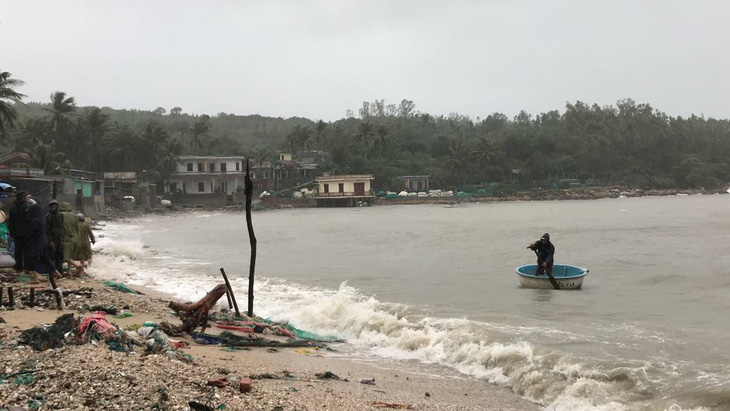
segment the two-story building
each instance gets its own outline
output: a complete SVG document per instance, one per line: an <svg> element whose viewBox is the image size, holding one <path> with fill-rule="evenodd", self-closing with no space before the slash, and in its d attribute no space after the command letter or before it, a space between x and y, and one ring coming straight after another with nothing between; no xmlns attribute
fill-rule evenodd
<svg viewBox="0 0 730 411"><path fill-rule="evenodd" d="M316 190L313 195L316 201L317 206L333 207L342 206L353 206L360 202L364 202L369 204L375 199L375 194L371 187L371 184L375 177L371 174L363 175L334 175L318 177L316 180L317 185Z"/></svg>
<svg viewBox="0 0 730 411"><path fill-rule="evenodd" d="M245 158L241 157L193 156L180 156L178 164L177 172L171 175L165 186L165 192L172 194L187 194L191 195L214 194L232 194L238 190L243 191L245 172Z"/></svg>

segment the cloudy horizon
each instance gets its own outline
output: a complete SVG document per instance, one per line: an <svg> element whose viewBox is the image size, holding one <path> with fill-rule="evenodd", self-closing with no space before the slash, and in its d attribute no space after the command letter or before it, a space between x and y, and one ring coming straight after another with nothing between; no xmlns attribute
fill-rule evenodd
<svg viewBox="0 0 730 411"><path fill-rule="evenodd" d="M220 1L205 3L186 1L65 2L1 0L0 36L5 44L0 69L27 83L17 91L27 95L26 101L48 102L50 93L58 90L76 98L78 104L145 110L178 106L186 113L215 115L221 113L334 120L344 117L347 109L357 112L363 101L382 99L397 105L404 98L415 102L417 111L438 115L457 113L476 119L498 111L512 117L523 109L533 114L557 109L562 112L566 102L580 101L610 106L627 97L650 105L673 116L693 114L725 118L730 101L730 58L724 52L730 31L725 21L730 5L720 1L526 1L359 1L250 2Z"/></svg>

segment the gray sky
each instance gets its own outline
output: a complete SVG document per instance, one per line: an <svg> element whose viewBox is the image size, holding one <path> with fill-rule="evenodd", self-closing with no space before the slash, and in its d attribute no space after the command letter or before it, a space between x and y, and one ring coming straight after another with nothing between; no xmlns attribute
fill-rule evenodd
<svg viewBox="0 0 730 411"><path fill-rule="evenodd" d="M567 100L608 105L626 97L649 103L671 115L703 114L716 117L730 117L730 23L730 2L722 0L588 0L378 1L207 1L66 1L0 0L0 69L28 83L20 90L32 101L46 101L51 92L61 90L77 98L78 104L144 109L182 107L184 112L213 115L219 112L333 120L343 117L348 107L356 112L364 100L384 99L393 104L405 98L415 101L417 110L437 115L455 112L475 118L498 110L514 117L521 108L533 113L563 108Z"/></svg>

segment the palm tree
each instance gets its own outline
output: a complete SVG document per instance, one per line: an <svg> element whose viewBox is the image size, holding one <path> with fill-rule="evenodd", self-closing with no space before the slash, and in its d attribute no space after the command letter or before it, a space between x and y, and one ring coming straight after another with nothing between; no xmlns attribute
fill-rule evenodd
<svg viewBox="0 0 730 411"><path fill-rule="evenodd" d="M304 159L304 152L311 147L311 141L312 129L308 127L302 127L299 129L298 142L301 149L301 155L300 159Z"/></svg>
<svg viewBox="0 0 730 411"><path fill-rule="evenodd" d="M317 153L315 156L315 163L318 163L318 158L322 143L325 138L325 134L328 124L324 122L321 118L315 125L315 133L316 137L315 141Z"/></svg>
<svg viewBox="0 0 730 411"><path fill-rule="evenodd" d="M477 166L488 165L486 166L492 165L494 161L500 156L500 150L498 142L495 140L484 137L480 137L473 145L472 152L474 163Z"/></svg>
<svg viewBox="0 0 730 411"><path fill-rule="evenodd" d="M39 118L31 118L23 122L19 128L19 132L16 135L14 149L16 151L28 151L35 146L42 143L49 143L47 123L43 120Z"/></svg>
<svg viewBox="0 0 730 411"><path fill-rule="evenodd" d="M163 185L175 171L179 161L179 157L183 151L183 143L176 137L168 140L164 147L164 154L160 168L160 175Z"/></svg>
<svg viewBox="0 0 730 411"><path fill-rule="evenodd" d="M52 175L65 174L71 167L71 163L65 159L64 153L56 151L52 145L41 143L32 148L30 152L32 160L30 164L24 166L42 169L46 175Z"/></svg>
<svg viewBox="0 0 730 411"><path fill-rule="evenodd" d="M283 146L284 149L288 150L293 154L298 147L299 141L299 137L301 126L296 125L287 135L286 140Z"/></svg>
<svg viewBox="0 0 730 411"><path fill-rule="evenodd" d="M109 130L109 125L108 123L109 115L102 113L100 108L95 107L85 112L82 118L82 126L88 146L88 155L87 166L90 170L101 171L102 159L102 142L104 137Z"/></svg>
<svg viewBox="0 0 730 411"><path fill-rule="evenodd" d="M367 147L371 144L375 135L374 132L372 123L366 121L360 123L357 134L355 136L355 141L359 144L361 144Z"/></svg>
<svg viewBox="0 0 730 411"><path fill-rule="evenodd" d="M25 83L21 80L11 78L11 73L0 71L0 136L4 136L6 133L6 127L10 128L14 127L17 116L15 109L12 103L20 103L22 99L25 95L21 94L13 89L21 86Z"/></svg>
<svg viewBox="0 0 730 411"><path fill-rule="evenodd" d="M107 168L119 171L128 171L133 170L133 160L140 150L141 146L141 140L136 132L126 124L115 123L111 129L111 132L103 139L103 146L106 158L108 159Z"/></svg>
<svg viewBox="0 0 730 411"><path fill-rule="evenodd" d="M387 143L388 131L386 125L381 125L377 128L376 133L375 148L376 156L380 156L385 154L387 150Z"/></svg>
<svg viewBox="0 0 730 411"><path fill-rule="evenodd" d="M67 97L65 92L58 91L50 94L51 102L51 108L44 109L49 112L49 127L57 144L65 143L66 134L71 123L70 118L75 115L76 105L74 97Z"/></svg>
<svg viewBox="0 0 730 411"><path fill-rule="evenodd" d="M202 138L207 136L210 131L210 127L209 116L203 114L199 121L195 122L190 129L191 137L190 145L193 149L196 145L200 151L202 150L203 144Z"/></svg>
<svg viewBox="0 0 730 411"><path fill-rule="evenodd" d="M450 172L452 177L454 177L458 174L464 174L467 166L468 151L465 143L461 140L455 140L448 148L446 160L445 164ZM463 175L463 180L465 180L467 176Z"/></svg>

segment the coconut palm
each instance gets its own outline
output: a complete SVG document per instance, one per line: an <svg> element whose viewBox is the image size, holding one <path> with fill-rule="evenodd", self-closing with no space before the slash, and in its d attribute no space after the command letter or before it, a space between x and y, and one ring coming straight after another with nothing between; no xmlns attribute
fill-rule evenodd
<svg viewBox="0 0 730 411"><path fill-rule="evenodd" d="M24 82L20 80L11 78L11 73L0 71L0 136L6 135L7 129L14 127L17 118L17 114L13 105L13 103L20 103L24 95L14 90L14 88L22 86Z"/></svg>
<svg viewBox="0 0 730 411"><path fill-rule="evenodd" d="M376 134L374 147L376 156L380 156L385 154L387 150L388 134L388 130L385 125L381 125L376 129Z"/></svg>
<svg viewBox="0 0 730 411"><path fill-rule="evenodd" d="M86 160L87 167L91 170L98 171L102 170L102 157L103 151L102 142L110 127L108 123L109 115L103 113L100 108L95 107L86 111L82 117L80 123L80 132L87 146L87 151L88 157Z"/></svg>
<svg viewBox="0 0 730 411"><path fill-rule="evenodd" d="M365 121L360 123L357 134L355 136L355 141L359 144L369 147L373 140L375 135L374 130L373 124L369 122Z"/></svg>
<svg viewBox="0 0 730 411"><path fill-rule="evenodd" d="M160 176L163 183L174 173L177 168L177 165L179 161L179 157L183 151L183 143L176 137L168 139L164 147L162 162L160 166Z"/></svg>
<svg viewBox="0 0 730 411"><path fill-rule="evenodd" d="M325 139L326 139L325 135L328 124L323 121L324 120L319 120L315 125L315 141L317 153L315 156L315 163L318 163L319 152L322 148L321 144L323 144Z"/></svg>
<svg viewBox="0 0 730 411"><path fill-rule="evenodd" d="M488 166L493 164L499 157L501 153L501 150L497 141L492 139L489 139L485 137L480 137L473 145L471 154L475 165L478 166Z"/></svg>
<svg viewBox="0 0 730 411"><path fill-rule="evenodd" d="M76 108L77 108L74 97L67 97L66 92L56 91L50 95L51 101L51 108L44 109L49 112L49 127L53 137L58 142L64 141L67 136L68 131L71 125L71 119L75 114Z"/></svg>
<svg viewBox="0 0 730 411"><path fill-rule="evenodd" d="M192 126L190 130L191 138L190 145L192 149L197 146L198 150L202 150L203 146L203 138L208 136L210 129L210 117L206 115L202 115L199 121L195 122Z"/></svg>

